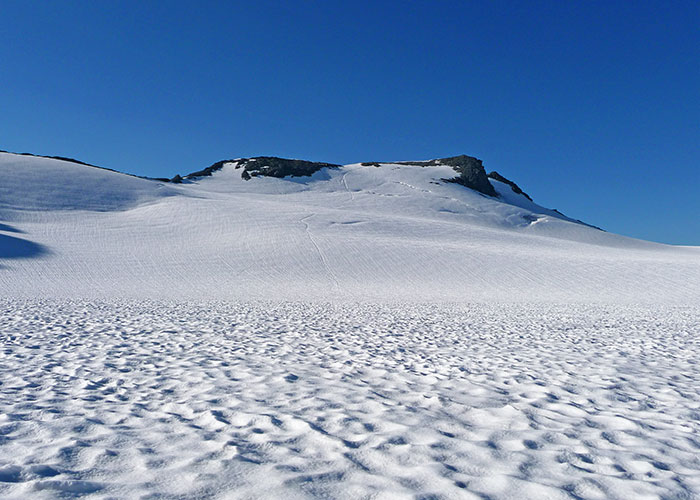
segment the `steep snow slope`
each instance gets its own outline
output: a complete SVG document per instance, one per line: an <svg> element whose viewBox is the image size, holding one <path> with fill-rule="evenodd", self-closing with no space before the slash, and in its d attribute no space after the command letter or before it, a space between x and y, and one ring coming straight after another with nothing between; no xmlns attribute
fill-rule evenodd
<svg viewBox="0 0 700 500"><path fill-rule="evenodd" d="M456 176L451 167L384 164L377 166L352 165L321 169L310 177L243 179L234 161L211 175L181 184L169 184L60 161L0 154L0 243L0 294L7 296L224 298L402 300L612 301L694 303L700 301L700 254L697 248L672 247L621 237L569 221L559 214L536 205L498 181L491 182L503 197L492 198L444 180Z"/></svg>

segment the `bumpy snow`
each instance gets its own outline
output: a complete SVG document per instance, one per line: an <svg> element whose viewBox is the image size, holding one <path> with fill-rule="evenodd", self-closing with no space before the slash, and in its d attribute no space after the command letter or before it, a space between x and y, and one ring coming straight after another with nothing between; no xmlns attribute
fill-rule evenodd
<svg viewBox="0 0 700 500"><path fill-rule="evenodd" d="M64 493L93 493L103 498L135 498L157 493L160 498L592 498L620 499L689 498L700 490L700 309L692 308L527 306L275 304L43 301L4 300L0 305L4 344L0 376L0 496L4 498L52 497Z"/></svg>
<svg viewBox="0 0 700 500"><path fill-rule="evenodd" d="M208 178L180 185L166 184L75 164L0 153L0 498L201 498L620 499L697 498L700 488L700 251L629 239L581 225L513 193L508 186L493 181L501 197L496 200L441 180L455 175L449 167L351 165L302 178L242 180L234 162Z"/></svg>

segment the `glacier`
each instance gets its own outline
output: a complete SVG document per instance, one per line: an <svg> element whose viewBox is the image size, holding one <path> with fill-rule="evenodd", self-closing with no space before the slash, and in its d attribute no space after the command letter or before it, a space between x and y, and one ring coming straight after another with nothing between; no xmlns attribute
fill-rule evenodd
<svg viewBox="0 0 700 500"><path fill-rule="evenodd" d="M155 181L61 159L0 153L0 498L189 498L626 499L697 498L700 486L700 249L648 242L609 233L539 205L507 183L490 177L495 197L454 182L455 168L443 161L375 162L313 167L308 175L285 176L265 159L232 159L195 175Z"/></svg>

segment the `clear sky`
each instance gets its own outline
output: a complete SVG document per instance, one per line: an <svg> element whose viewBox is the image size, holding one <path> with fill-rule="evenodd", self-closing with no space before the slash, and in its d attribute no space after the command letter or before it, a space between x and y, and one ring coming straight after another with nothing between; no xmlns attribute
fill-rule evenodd
<svg viewBox="0 0 700 500"><path fill-rule="evenodd" d="M269 155L342 163L365 161L422 159L467 154L481 158L488 170L496 170L520 184L537 202L620 234L671 243L700 245L700 2L530 1L405 1L231 2L57 1L1 0L0 9L0 150L66 156L139 175L166 176L197 170L223 158Z"/></svg>

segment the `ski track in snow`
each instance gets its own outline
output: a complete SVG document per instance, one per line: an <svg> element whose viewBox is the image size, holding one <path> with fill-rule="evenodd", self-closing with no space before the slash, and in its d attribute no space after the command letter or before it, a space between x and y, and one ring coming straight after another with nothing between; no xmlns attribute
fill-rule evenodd
<svg viewBox="0 0 700 500"><path fill-rule="evenodd" d="M348 186L346 177L351 172L345 172L342 177L342 182L345 189L348 193L350 197L350 201L354 201L354 195L353 193Z"/></svg>
<svg viewBox="0 0 700 500"><path fill-rule="evenodd" d="M339 283L327 261L326 257L313 236L310 229L310 224L306 221L317 215L312 213L300 219L300 221L305 225L305 231L317 254L329 278L332 280L335 290L339 290Z"/></svg>
<svg viewBox="0 0 700 500"><path fill-rule="evenodd" d="M1 299L0 428L0 498L11 499L87 496L98 498L487 498L618 499L695 498L700 492L700 312L696 307L651 306L507 304L411 305L281 303L109 301Z"/></svg>

